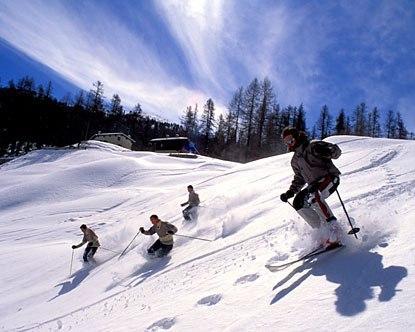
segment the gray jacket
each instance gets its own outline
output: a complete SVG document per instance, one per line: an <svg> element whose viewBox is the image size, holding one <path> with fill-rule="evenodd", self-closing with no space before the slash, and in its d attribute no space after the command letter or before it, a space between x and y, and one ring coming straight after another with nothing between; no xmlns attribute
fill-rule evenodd
<svg viewBox="0 0 415 332"><path fill-rule="evenodd" d="M171 231L175 234L178 230L177 227L167 222L161 221L159 225L154 225L148 230L143 232L143 234L148 235L152 235L156 233L157 233L162 244L169 245L173 245L173 235L166 232Z"/></svg>
<svg viewBox="0 0 415 332"><path fill-rule="evenodd" d="M314 141L310 142L306 141L295 149L294 154L291 161L291 165L294 172L294 178L289 189L295 193L300 191L305 184L311 184L330 174L333 175L340 175L341 173L333 163L331 159L337 159L341 154L341 150L337 145L322 141Z"/></svg>
<svg viewBox="0 0 415 332"><path fill-rule="evenodd" d="M189 192L189 197L188 201L182 204L183 205L187 205L187 203L190 207L194 207L199 205L200 204L200 200L198 194L193 191L194 192Z"/></svg>

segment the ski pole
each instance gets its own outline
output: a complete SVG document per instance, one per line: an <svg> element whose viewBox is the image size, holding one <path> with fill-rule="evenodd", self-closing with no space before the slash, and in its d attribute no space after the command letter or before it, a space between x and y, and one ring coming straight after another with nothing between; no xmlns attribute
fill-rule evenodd
<svg viewBox="0 0 415 332"><path fill-rule="evenodd" d="M176 236L189 238L194 239L200 240L204 241L213 242L213 240L207 239L196 237L189 236L185 235L177 234L173 234Z"/></svg>
<svg viewBox="0 0 415 332"><path fill-rule="evenodd" d="M111 250L112 249L108 249L101 246L100 249L104 250L118 254L120 254L120 252Z"/></svg>
<svg viewBox="0 0 415 332"><path fill-rule="evenodd" d="M72 272L72 268L74 253L74 249L72 249L71 261L70 266L70 271L69 278L71 276Z"/></svg>
<svg viewBox="0 0 415 332"><path fill-rule="evenodd" d="M346 210L345 206L337 189L336 188L336 192L340 201L344 211L347 217L349 223L351 227L351 230L347 233L351 235L352 234L354 235L356 239L358 238L356 234L356 233L360 231L360 228L356 227L353 227L352 223L351 222L350 218Z"/></svg>
<svg viewBox="0 0 415 332"><path fill-rule="evenodd" d="M138 232L127 246L120 255L119 258L122 257L129 247L133 242L137 236L138 236L140 232Z"/></svg>

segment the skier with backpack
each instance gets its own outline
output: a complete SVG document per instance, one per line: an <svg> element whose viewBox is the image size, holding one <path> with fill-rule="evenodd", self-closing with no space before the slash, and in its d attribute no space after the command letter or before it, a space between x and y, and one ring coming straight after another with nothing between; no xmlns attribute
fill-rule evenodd
<svg viewBox="0 0 415 332"><path fill-rule="evenodd" d="M160 238L147 250L148 254L157 257L162 257L168 254L173 248L173 235L178 231L177 227L167 222L160 220L157 215L151 215L150 220L153 226L146 230L142 227L138 228L140 232L145 235L152 235L156 233Z"/></svg>
<svg viewBox="0 0 415 332"><path fill-rule="evenodd" d="M93 258L100 244L98 240L98 237L93 230L89 228L84 224L80 226L80 228L84 235L81 243L77 245L72 245L72 249L76 249L82 246L86 243L88 243L83 255L83 258L84 262L88 262L88 258Z"/></svg>
<svg viewBox="0 0 415 332"><path fill-rule="evenodd" d="M310 141L305 133L292 127L286 127L282 133L282 139L287 146L289 151L294 153L291 161L291 165L294 172L294 178L289 189L280 195L280 199L285 202L294 197L292 205L299 215L313 228L325 227L328 231L328 235L323 242L323 246L327 247L341 244L341 229L336 218L327 203L325 199L335 192L339 184L339 175L341 174L337 167L333 164L332 159L336 159L340 157L341 151L337 145L322 141Z"/></svg>

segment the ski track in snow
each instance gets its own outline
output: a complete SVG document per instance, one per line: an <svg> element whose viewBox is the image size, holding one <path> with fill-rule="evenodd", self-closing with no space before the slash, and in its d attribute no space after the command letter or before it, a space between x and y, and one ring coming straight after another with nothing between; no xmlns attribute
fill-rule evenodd
<svg viewBox="0 0 415 332"><path fill-rule="evenodd" d="M325 324L324 330L372 330L374 319L386 330L415 329L411 303L415 293L415 282L409 272L415 264L404 258L414 256L412 221L415 214L415 143L406 141L338 136L329 139L341 147L343 155L335 162L343 173L339 190L350 214L361 229L358 240L344 235L344 250L296 264L278 273L269 273L263 266L268 263L284 262L308 252L318 243L321 234L307 226L288 205L279 201L279 194L287 189L292 177L288 155L267 158L243 165L201 157L194 160L183 160L146 152L132 152L103 143L91 142L87 150L55 150L35 151L0 167L0 220L0 265L1 269L0 329L20 331L38 330L75 331L89 329L96 331L190 331L197 330L262 331L319 329ZM79 224L85 223L97 231L103 248L119 252L128 244L141 226L149 227L148 216L154 213L178 226L180 233L216 240L205 242L176 237L175 247L168 257L152 260L146 259L146 249L156 238L139 235L122 258L116 253L100 249L94 265L81 267L82 249L76 251L72 273L69 278L70 244L80 242ZM198 222L182 223L180 203L187 199L186 184L193 184L202 199ZM345 231L349 226L337 198L334 194L329 200ZM299 319L306 311L308 320ZM54 181L57 173L61 181ZM406 323L399 323L404 315Z"/></svg>

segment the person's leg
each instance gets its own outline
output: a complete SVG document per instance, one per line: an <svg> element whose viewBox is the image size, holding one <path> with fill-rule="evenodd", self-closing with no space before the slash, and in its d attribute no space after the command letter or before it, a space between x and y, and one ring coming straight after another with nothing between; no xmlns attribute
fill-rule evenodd
<svg viewBox="0 0 415 332"><path fill-rule="evenodd" d="M162 243L161 248L158 253L158 257L162 257L167 255L172 249L173 247L173 245L169 245L163 244Z"/></svg>
<svg viewBox="0 0 415 332"><path fill-rule="evenodd" d="M328 245L340 242L341 234L341 229L338 223L337 219L328 205L325 199L329 197L337 188L339 184L339 177L328 176L321 180L316 192L310 195L311 199L312 207L321 217L326 227L327 231L327 238L326 242Z"/></svg>
<svg viewBox="0 0 415 332"><path fill-rule="evenodd" d="M186 207L183 211L183 215L184 219L189 221L191 220L190 213L191 207L190 206Z"/></svg>
<svg viewBox="0 0 415 332"><path fill-rule="evenodd" d="M198 216L198 207L196 206L194 206L189 209L189 216L192 221L196 221Z"/></svg>
<svg viewBox="0 0 415 332"><path fill-rule="evenodd" d="M331 209L328 205L325 199L329 197L336 189L339 183L339 177L328 176L319 181L319 185L314 192L310 193L309 203L311 203L311 207L321 216L322 220L329 222L336 219Z"/></svg>
<svg viewBox="0 0 415 332"><path fill-rule="evenodd" d="M298 193L295 197L293 203L293 207L302 218L313 228L318 228L321 226L320 217L316 211L312 208L309 202L309 193L307 189L304 189Z"/></svg>
<svg viewBox="0 0 415 332"><path fill-rule="evenodd" d="M160 240L158 239L152 246L148 248L148 254L153 254L158 250L160 249L162 245Z"/></svg>
<svg viewBox="0 0 415 332"><path fill-rule="evenodd" d="M83 258L84 262L88 262L88 255L92 247L88 245L87 244L87 248L86 246L83 256Z"/></svg>
<svg viewBox="0 0 415 332"><path fill-rule="evenodd" d="M90 253L89 253L88 257L93 258L93 257L97 251L98 247L91 247Z"/></svg>

